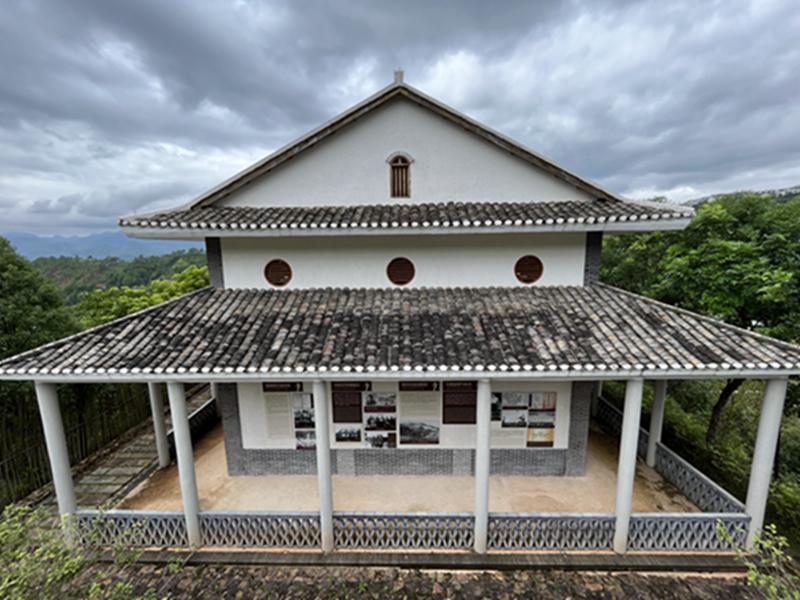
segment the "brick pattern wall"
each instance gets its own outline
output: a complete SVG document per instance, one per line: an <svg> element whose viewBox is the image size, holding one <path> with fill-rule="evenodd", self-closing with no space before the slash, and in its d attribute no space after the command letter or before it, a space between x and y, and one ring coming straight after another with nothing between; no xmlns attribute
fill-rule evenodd
<svg viewBox="0 0 800 600"><path fill-rule="evenodd" d="M491 474L496 475L583 475L585 468L591 398L596 385L592 382L574 382L572 392L569 449L493 449L491 453ZM474 470L474 450L435 448L425 449L404 448L400 449L331 449L332 473L344 475L472 475ZM229 475L259 475L276 474L295 475L316 473L316 455L314 451L285 449L244 449L242 443L241 425L235 384L220 384L218 401L222 413L225 446Z"/></svg>
<svg viewBox="0 0 800 600"><path fill-rule="evenodd" d="M210 286L217 288L224 288L224 283L221 247L220 238L205 238L205 247L209 277Z"/></svg>
<svg viewBox="0 0 800 600"><path fill-rule="evenodd" d="M588 232L586 238L585 264L584 273L584 285L590 285L599 282L600 278L601 257L602 245L602 232Z"/></svg>

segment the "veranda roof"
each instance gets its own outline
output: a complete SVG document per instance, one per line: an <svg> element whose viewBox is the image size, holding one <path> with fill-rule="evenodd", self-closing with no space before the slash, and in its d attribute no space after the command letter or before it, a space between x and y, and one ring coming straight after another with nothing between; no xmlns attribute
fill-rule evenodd
<svg viewBox="0 0 800 600"><path fill-rule="evenodd" d="M617 376L673 377L762 376L800 374L800 348L604 285L587 287L359 289L238 290L208 288L30 351L0 361L0 379L102 380L219 379L398 377L446 377L611 378Z"/></svg>
<svg viewBox="0 0 800 600"><path fill-rule="evenodd" d="M661 223L663 228L686 226L693 213L691 209L669 205L651 205L631 202L597 201L524 202L454 202L411 204L407 203L303 207L245 207L209 206L166 211L149 215L122 217L118 223L132 235L147 229L155 233L173 231L206 236L210 233L218 235L329 235L339 229L341 233L375 231L401 233L438 232L465 229L476 232L503 231L540 231L636 229L641 224L652 230L654 223Z"/></svg>

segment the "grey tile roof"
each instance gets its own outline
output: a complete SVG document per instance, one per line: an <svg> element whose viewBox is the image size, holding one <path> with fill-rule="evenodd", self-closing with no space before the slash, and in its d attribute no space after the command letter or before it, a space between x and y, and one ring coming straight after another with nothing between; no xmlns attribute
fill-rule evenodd
<svg viewBox="0 0 800 600"><path fill-rule="evenodd" d="M136 378L156 374L253 376L275 373L295 375L412 372L485 372L491 378L528 372L536 376L608 375L635 372L654 375L665 372L723 374L738 370L800 373L800 348L602 285L587 287L555 287L371 289L235 290L205 289L0 362L0 379L29 379L44 375L90 378Z"/></svg>
<svg viewBox="0 0 800 600"><path fill-rule="evenodd" d="M582 226L589 229L602 229L606 224L643 221L649 222L689 219L693 214L691 209L672 205L652 206L630 202L596 200L591 201L535 202L458 202L413 204L409 203L306 207L235 207L213 206L167 211L150 215L122 217L119 221L120 226L131 228L153 228L169 230L257 230L264 233L279 230L283 234L306 230L360 229L365 230L406 230L458 228L482 229L489 228L531 228L563 225Z"/></svg>

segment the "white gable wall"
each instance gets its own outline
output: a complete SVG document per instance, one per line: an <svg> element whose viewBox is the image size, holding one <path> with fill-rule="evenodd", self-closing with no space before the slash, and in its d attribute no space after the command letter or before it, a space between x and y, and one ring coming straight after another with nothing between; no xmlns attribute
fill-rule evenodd
<svg viewBox="0 0 800 600"><path fill-rule="evenodd" d="M320 287L393 287L386 275L386 267L393 258L406 257L414 263L416 271L415 279L405 287L506 286L523 286L514 275L515 262L522 256L529 254L537 255L543 262L543 275L535 285L583 285L585 253L585 233L564 233L560 234L536 234L351 237L303 238L225 238L221 239L224 285L228 288L273 288L265 279L263 271L268 261L278 258L288 261L294 275L285 289Z"/></svg>
<svg viewBox="0 0 800 600"><path fill-rule="evenodd" d="M518 158L507 153L490 143L406 99L396 99L343 129L229 196L218 201L218 205L243 206L298 206L372 204L395 202L411 203L457 201L534 201L589 200L589 195ZM391 198L389 191L389 167L385 159L397 151L406 153L414 159L411 169L411 198Z"/></svg>

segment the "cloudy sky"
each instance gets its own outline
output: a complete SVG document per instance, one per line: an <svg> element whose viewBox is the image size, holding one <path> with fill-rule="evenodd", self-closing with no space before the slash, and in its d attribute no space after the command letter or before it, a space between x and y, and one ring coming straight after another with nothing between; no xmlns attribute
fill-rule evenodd
<svg viewBox="0 0 800 600"><path fill-rule="evenodd" d="M795 0L653 1L487 2L373 1L311 2L163 0L112 1L8 0L0 24L0 231L29 231L37 233L87 233L115 227L116 216L184 202L389 83L394 67L404 67L407 82L618 192L637 198L663 194L676 201L715 192L800 185L800 8Z"/></svg>

